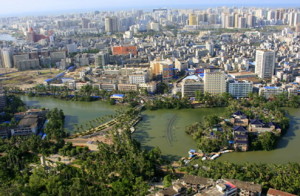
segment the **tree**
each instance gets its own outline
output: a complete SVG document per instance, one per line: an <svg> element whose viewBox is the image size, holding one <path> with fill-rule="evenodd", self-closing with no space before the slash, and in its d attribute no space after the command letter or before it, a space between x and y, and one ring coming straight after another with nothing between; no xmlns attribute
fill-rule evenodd
<svg viewBox="0 0 300 196"><path fill-rule="evenodd" d="M163 183L164 187L168 187L172 185L172 179L171 175L167 174L169 175L164 176L163 181Z"/></svg>
<svg viewBox="0 0 300 196"><path fill-rule="evenodd" d="M260 135L259 136L259 140L261 144L263 150L269 151L274 149L276 146L277 141L277 137L273 134L275 133L269 132L265 132L267 133L264 133Z"/></svg>

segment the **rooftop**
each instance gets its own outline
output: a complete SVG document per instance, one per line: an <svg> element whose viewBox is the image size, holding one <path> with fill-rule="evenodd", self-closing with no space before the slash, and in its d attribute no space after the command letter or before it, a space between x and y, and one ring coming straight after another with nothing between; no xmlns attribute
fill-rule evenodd
<svg viewBox="0 0 300 196"><path fill-rule="evenodd" d="M257 192L261 193L262 189L262 186L258 184L254 184L253 182L247 182L241 181L234 179L227 179L227 181L228 181L235 185L238 189L242 189L244 190L253 192Z"/></svg>
<svg viewBox="0 0 300 196"><path fill-rule="evenodd" d="M270 188L267 193L268 196L296 196L296 195L285 192L278 190Z"/></svg>

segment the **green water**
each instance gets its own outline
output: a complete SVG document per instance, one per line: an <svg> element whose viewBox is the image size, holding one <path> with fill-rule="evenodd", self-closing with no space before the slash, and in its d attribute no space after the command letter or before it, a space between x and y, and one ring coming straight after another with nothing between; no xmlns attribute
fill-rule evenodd
<svg viewBox="0 0 300 196"><path fill-rule="evenodd" d="M201 121L205 115L219 114L223 112L223 108L217 108L209 109L194 109L172 110L144 111L143 115L143 119L136 128L137 131L134 133L133 137L142 143L146 148L158 146L161 150L163 154L168 156L171 158L179 158L183 156L187 156L190 148L196 149L196 144L190 136L185 133L185 127L195 122Z"/></svg>
<svg viewBox="0 0 300 196"><path fill-rule="evenodd" d="M75 131L74 126L76 124L80 125L81 124L85 124L92 120L103 116L115 114L113 113L121 107L116 106L112 106L107 103L99 101L95 102L82 102L68 101L57 99L46 97L35 97L21 96L21 98L25 103L26 105L36 107L42 107L51 109L56 107L63 110L65 115L65 127L67 131L71 132L71 133Z"/></svg>
<svg viewBox="0 0 300 196"><path fill-rule="evenodd" d="M133 135L134 138L141 142L142 146L146 148L159 147L164 155L172 159L176 159L188 155L188 150L192 148L196 148L196 144L191 137L184 133L185 127L193 123L201 120L205 116L215 114L222 115L224 108L208 108L206 109L197 109L169 110L147 111L143 112L143 120L136 126L136 131ZM300 143L300 109L288 109L291 121L289 131L281 139L276 150L270 151L243 152L235 153L229 153L221 156L217 161L222 161L243 162L247 161L251 162L274 163L300 162L300 155L299 151ZM66 115L66 129L72 132L74 124L78 124L85 123L98 117L112 114L121 106L111 106L103 102L75 102L67 101L46 97L33 97L21 96L22 100L28 105L48 108L52 108L56 107L62 109Z"/></svg>

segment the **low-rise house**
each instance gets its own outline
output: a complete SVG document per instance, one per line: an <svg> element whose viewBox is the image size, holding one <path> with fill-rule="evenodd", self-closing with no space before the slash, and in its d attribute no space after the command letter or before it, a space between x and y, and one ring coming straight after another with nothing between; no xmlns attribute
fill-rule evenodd
<svg viewBox="0 0 300 196"><path fill-rule="evenodd" d="M38 132L38 115L27 115L21 119L17 127L11 130L11 135L16 135L21 136L35 134Z"/></svg>
<svg viewBox="0 0 300 196"><path fill-rule="evenodd" d="M231 123L235 126L248 126L249 122L249 121L248 117L241 112L242 111L237 111L237 112L233 114L231 119L230 120Z"/></svg>
<svg viewBox="0 0 300 196"><path fill-rule="evenodd" d="M248 151L249 148L248 135L244 134L246 135L235 135L234 149L237 151Z"/></svg>
<svg viewBox="0 0 300 196"><path fill-rule="evenodd" d="M253 182L246 182L234 179L220 179L215 181L212 179L199 177L199 176L186 175L181 179L171 186L167 188L162 190L155 194L157 196L174 196L183 195L206 196L233 196L237 195L242 196L261 196L262 186L258 184L254 184ZM186 192L189 190L189 193Z"/></svg>
<svg viewBox="0 0 300 196"><path fill-rule="evenodd" d="M246 182L234 179L225 179L235 185L238 189L238 195L241 196L260 196L262 191L262 186L258 184L254 184L253 182Z"/></svg>
<svg viewBox="0 0 300 196"><path fill-rule="evenodd" d="M215 185L207 188L207 189L202 190L196 195L203 196L233 196L237 195L237 186L228 181L220 179L221 180L217 180Z"/></svg>
<svg viewBox="0 0 300 196"><path fill-rule="evenodd" d="M181 183L177 183L173 185L160 191L155 194L155 196L176 196L183 195L180 193L184 193L185 189L184 185L181 184Z"/></svg>
<svg viewBox="0 0 300 196"><path fill-rule="evenodd" d="M280 134L281 132L281 128L274 123L270 122L271 123L264 123L260 120L258 119L254 119L252 120L251 120L248 127L248 131L254 133L261 134L259 133L270 132L274 132L276 134Z"/></svg>
<svg viewBox="0 0 300 196"><path fill-rule="evenodd" d="M37 134L39 131L44 125L46 118L46 114L48 110L32 109L25 112L25 115L23 114L24 113L15 115L16 119L19 120L18 118L21 118L17 126L11 129L11 135L14 136L22 136L34 134Z"/></svg>
<svg viewBox="0 0 300 196"><path fill-rule="evenodd" d="M135 84L118 84L118 90L121 91L137 91L138 90L138 86Z"/></svg>
<svg viewBox="0 0 300 196"><path fill-rule="evenodd" d="M234 126L233 129L235 135L243 135L247 134L247 130L242 126Z"/></svg>
<svg viewBox="0 0 300 196"><path fill-rule="evenodd" d="M196 192L198 192L198 190L205 189L207 187L212 186L214 182L213 181L212 179L200 177L199 176L185 175L182 180L182 184L188 189L191 188Z"/></svg>

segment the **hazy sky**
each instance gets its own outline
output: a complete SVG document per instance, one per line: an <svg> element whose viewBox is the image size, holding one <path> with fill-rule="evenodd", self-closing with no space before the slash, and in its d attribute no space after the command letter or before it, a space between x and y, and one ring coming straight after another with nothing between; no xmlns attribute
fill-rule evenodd
<svg viewBox="0 0 300 196"><path fill-rule="evenodd" d="M199 7L203 6L207 7L209 5L215 6L224 5L235 5L240 6L245 5L256 5L267 6L269 5L273 7L278 5L285 6L291 5L300 7L300 0L0 0L0 15L22 15L27 13L42 12L51 12L67 10L94 10L115 9L119 9L124 7L124 9L135 8L143 8L150 7L154 8L161 7L175 7L190 8L194 5Z"/></svg>

